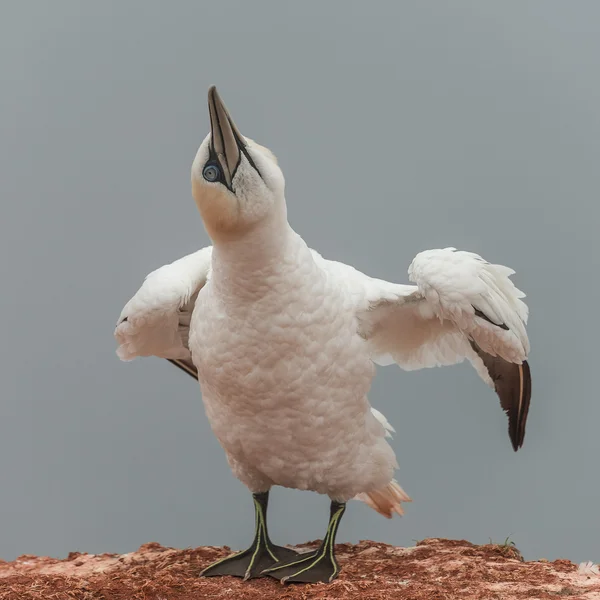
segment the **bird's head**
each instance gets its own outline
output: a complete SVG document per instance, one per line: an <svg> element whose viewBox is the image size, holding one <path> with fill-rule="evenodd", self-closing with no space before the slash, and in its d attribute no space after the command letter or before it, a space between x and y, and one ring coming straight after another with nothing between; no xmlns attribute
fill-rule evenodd
<svg viewBox="0 0 600 600"><path fill-rule="evenodd" d="M270 216L285 210L284 191L284 177L272 152L241 134L222 101L215 87L211 86L208 93L208 102L211 130L200 146L193 162L191 175L193 195L210 237L215 240L240 236Z"/></svg>

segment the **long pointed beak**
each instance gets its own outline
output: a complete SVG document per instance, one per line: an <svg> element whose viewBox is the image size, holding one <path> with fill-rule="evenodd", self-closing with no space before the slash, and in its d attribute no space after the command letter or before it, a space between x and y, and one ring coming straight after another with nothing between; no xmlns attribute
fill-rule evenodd
<svg viewBox="0 0 600 600"><path fill-rule="evenodd" d="M211 125L211 149L216 155L224 174L228 187L231 187L233 176L241 158L241 148L247 145L245 138L240 133L218 93L215 85L209 87L208 96L208 102Z"/></svg>

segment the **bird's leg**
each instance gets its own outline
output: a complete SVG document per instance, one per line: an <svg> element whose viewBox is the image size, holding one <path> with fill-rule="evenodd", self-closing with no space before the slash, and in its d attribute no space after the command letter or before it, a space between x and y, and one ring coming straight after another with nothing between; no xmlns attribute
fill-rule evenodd
<svg viewBox="0 0 600 600"><path fill-rule="evenodd" d="M325 538L317 551L298 556L294 559L281 564L277 564L264 570L263 573L278 579L283 583L310 583L323 582L328 583L334 580L339 575L339 568L334 551L335 539L341 518L345 511L347 504L331 501L330 518Z"/></svg>
<svg viewBox="0 0 600 600"><path fill-rule="evenodd" d="M263 576L262 571L280 562L293 560L299 555L294 550L274 545L268 535L266 517L268 503L269 491L253 494L255 513L255 535L253 543L248 549L217 561L203 570L199 576L222 576L227 575L241 577L245 580Z"/></svg>

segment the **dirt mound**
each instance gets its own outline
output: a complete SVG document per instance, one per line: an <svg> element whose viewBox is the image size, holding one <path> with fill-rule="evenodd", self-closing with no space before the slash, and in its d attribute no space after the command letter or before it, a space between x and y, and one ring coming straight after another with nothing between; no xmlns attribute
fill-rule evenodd
<svg viewBox="0 0 600 600"><path fill-rule="evenodd" d="M270 577L246 582L233 578L199 578L197 573L211 562L230 553L228 548L205 547L181 550L163 547L155 543L144 544L135 552L122 555L108 554L96 555L72 553L64 560L24 555L12 562L0 562L0 600L198 600L203 598L236 600L355 599L367 600L384 599L421 600L472 599L547 599L600 600L600 578L595 567L581 568L567 560L525 562L513 545L489 545L477 546L465 541L426 539L414 547L403 548L367 541L355 545L341 544L336 547L342 570L339 579L329 585L282 585ZM296 548L306 550L317 547L318 541Z"/></svg>

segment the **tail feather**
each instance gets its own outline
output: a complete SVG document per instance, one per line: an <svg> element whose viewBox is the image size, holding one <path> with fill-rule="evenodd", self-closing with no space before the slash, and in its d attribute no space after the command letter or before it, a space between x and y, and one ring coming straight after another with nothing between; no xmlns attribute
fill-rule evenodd
<svg viewBox="0 0 600 600"><path fill-rule="evenodd" d="M394 512L402 517L404 513L400 502L411 502L411 499L394 479L383 488L369 492L361 493L354 497L355 499L363 502L387 518L392 518Z"/></svg>

